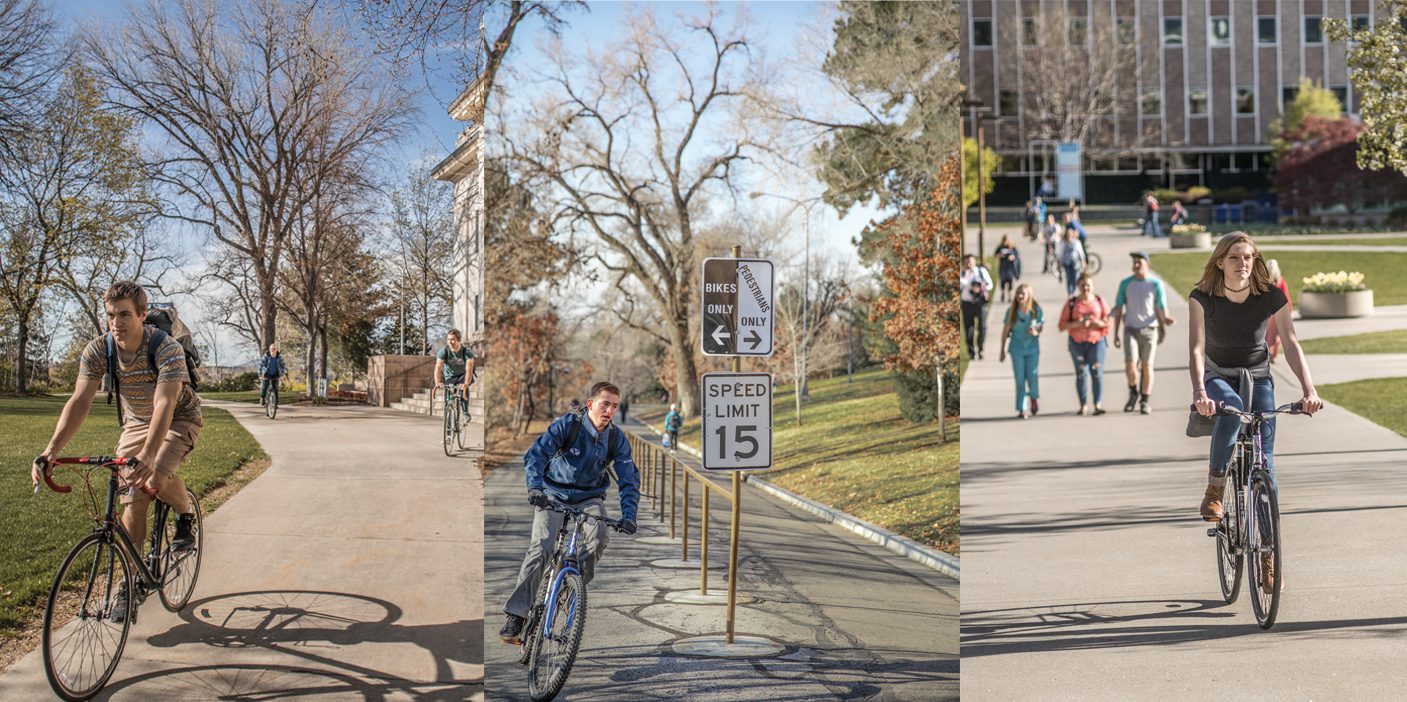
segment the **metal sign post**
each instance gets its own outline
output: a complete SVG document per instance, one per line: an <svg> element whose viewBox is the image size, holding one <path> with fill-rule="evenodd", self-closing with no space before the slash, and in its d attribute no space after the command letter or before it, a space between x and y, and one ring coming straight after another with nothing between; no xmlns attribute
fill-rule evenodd
<svg viewBox="0 0 1407 702"><path fill-rule="evenodd" d="M771 356L774 348L774 302L776 298L772 261L762 259L708 258L703 261L703 278L702 351L707 356Z"/></svg>

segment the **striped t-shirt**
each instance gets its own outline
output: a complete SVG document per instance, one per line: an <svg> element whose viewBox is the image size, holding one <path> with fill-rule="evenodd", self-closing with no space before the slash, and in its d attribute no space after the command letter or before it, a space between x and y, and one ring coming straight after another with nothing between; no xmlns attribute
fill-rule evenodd
<svg viewBox="0 0 1407 702"><path fill-rule="evenodd" d="M117 369L119 381L120 401L125 425L150 423L154 407L155 387L157 383L178 382L182 384L172 419L187 421L199 425L203 424L199 397L190 384L183 348L179 342L169 336L160 344L155 355L156 371L152 367L147 352L155 327L148 325L143 330L141 346L131 363L122 363L120 349ZM79 360L79 378L101 381L107 375L107 358L106 335L95 338L85 348Z"/></svg>

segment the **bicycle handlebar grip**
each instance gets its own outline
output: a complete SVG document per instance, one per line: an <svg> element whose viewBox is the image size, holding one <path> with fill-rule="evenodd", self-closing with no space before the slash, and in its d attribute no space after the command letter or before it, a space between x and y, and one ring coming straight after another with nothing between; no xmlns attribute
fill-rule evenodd
<svg viewBox="0 0 1407 702"><path fill-rule="evenodd" d="M1303 413L1304 411L1302 402L1295 402L1290 405L1290 411L1298 413Z"/></svg>
<svg viewBox="0 0 1407 702"><path fill-rule="evenodd" d="M51 472L53 465L46 457L41 455L36 457L35 462L41 465L41 475L46 486L51 490L57 493L66 494L72 491L71 486L58 484L52 480Z"/></svg>

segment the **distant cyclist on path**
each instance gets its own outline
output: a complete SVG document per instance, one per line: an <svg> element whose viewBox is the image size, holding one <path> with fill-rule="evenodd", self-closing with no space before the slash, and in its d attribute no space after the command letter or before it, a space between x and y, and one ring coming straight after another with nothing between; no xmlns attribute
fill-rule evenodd
<svg viewBox="0 0 1407 702"><path fill-rule="evenodd" d="M261 380L260 397L261 406L266 400L268 391L271 386L276 387L281 377L287 374L285 363L277 343L271 343L267 352L261 357L259 365L259 376Z"/></svg>
<svg viewBox="0 0 1407 702"><path fill-rule="evenodd" d="M472 350L462 343L462 333L457 329L450 329L446 336L446 345L437 354L434 375L436 379L436 388L443 388L447 386L460 385L461 402L467 409L468 397L468 390L475 364Z"/></svg>
<svg viewBox="0 0 1407 702"><path fill-rule="evenodd" d="M635 534L639 492L639 473L633 461L630 445L623 431L612 425L612 417L619 408L620 390L610 382L598 382L592 388L583 413L569 413L555 420L524 456L528 503L535 508L530 539L515 587L504 606L506 621L499 633L502 641L513 644L521 643L522 627L537 595L535 591L565 515L544 509L552 499L576 509L605 517L604 496L610 484L609 466L613 461L620 502L622 529L625 534ZM589 585L596 565L608 544L605 530L598 522L589 522L584 526L585 548L581 564L583 581Z"/></svg>

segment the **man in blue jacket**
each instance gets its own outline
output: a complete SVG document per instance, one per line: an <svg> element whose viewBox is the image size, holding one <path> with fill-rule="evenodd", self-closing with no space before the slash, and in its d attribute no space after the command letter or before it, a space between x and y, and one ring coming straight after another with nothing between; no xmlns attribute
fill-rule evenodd
<svg viewBox="0 0 1407 702"><path fill-rule="evenodd" d="M598 382L592 388L584 412L566 414L554 421L527 452L524 459L529 504L536 508L529 545L514 589L504 607L506 622L500 632L500 639L509 644L520 644L524 621L535 601L544 563L549 558L564 517L561 513L544 509L552 499L585 512L605 516L604 497L610 482L607 466L614 461L624 533L635 534L639 491L639 473L632 459L630 446L623 432L610 423L619 407L620 390L609 382ZM581 566L585 583L591 582L596 564L608 543L605 529L595 521L585 524Z"/></svg>
<svg viewBox="0 0 1407 702"><path fill-rule="evenodd" d="M261 380L260 397L261 406L265 403L270 386L276 386L281 377L286 374L286 367L277 343L271 343L268 352L260 358L258 374Z"/></svg>

